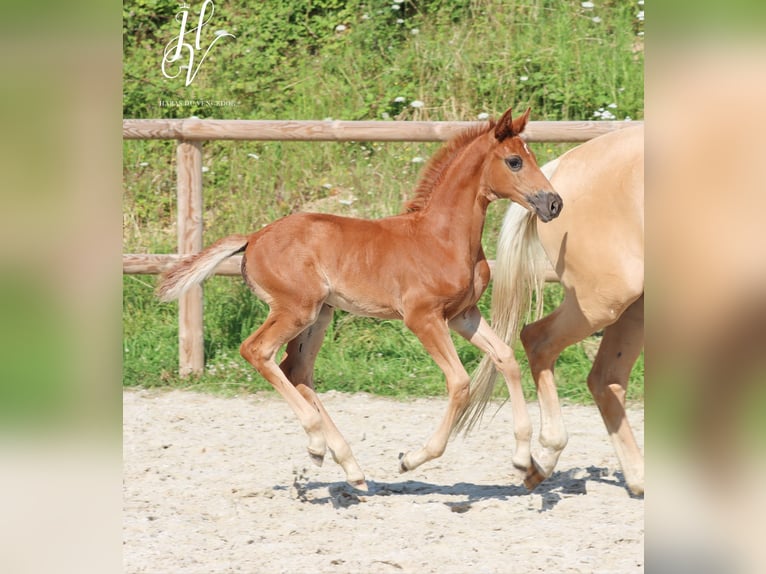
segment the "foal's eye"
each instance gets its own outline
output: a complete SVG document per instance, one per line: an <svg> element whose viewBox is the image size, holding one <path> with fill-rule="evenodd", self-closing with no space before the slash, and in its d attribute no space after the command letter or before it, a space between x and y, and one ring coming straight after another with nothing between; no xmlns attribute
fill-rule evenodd
<svg viewBox="0 0 766 574"><path fill-rule="evenodd" d="M515 155L507 158L505 160L506 163L512 171L518 171L522 168L523 162L520 156Z"/></svg>

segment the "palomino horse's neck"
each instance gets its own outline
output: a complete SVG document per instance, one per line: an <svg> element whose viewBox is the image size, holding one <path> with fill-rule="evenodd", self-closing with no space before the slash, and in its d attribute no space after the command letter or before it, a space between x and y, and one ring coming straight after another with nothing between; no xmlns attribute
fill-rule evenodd
<svg viewBox="0 0 766 574"><path fill-rule="evenodd" d="M432 191L428 203L421 213L423 224L428 226L430 232L446 241L456 241L463 238L469 238L468 245L472 255L478 255L481 248L481 239L487 207L490 199L481 186L484 164L489 149L494 139L490 133L478 137L463 149L446 170Z"/></svg>

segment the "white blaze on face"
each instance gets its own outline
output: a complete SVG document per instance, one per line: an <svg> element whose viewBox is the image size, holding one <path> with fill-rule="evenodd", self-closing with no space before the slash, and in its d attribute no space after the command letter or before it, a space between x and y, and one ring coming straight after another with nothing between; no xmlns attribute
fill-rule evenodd
<svg viewBox="0 0 766 574"><path fill-rule="evenodd" d="M526 143L527 142L522 141L523 148L527 153L527 154L531 155L531 152Z"/></svg>

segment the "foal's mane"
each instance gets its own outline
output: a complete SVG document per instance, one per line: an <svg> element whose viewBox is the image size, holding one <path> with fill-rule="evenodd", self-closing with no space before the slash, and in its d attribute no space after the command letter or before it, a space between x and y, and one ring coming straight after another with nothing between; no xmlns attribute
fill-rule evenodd
<svg viewBox="0 0 766 574"><path fill-rule="evenodd" d="M443 175L462 150L477 138L491 130L495 125L495 121L491 120L487 123L469 127L454 136L434 154L425 166L422 172L416 188L414 197L404 204L404 213L410 213L419 211L425 208L432 192L441 180Z"/></svg>

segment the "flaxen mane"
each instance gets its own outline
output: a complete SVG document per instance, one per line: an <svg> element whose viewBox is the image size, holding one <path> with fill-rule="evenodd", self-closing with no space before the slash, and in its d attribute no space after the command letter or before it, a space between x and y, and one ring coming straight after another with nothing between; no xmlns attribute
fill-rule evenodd
<svg viewBox="0 0 766 574"><path fill-rule="evenodd" d="M424 209L428 202L432 191L440 181L447 168L457 157L464 148L478 137L494 128L495 122L491 120L486 124L481 124L467 128L450 139L445 145L440 148L424 167L416 189L414 198L404 204L404 213L411 213Z"/></svg>

